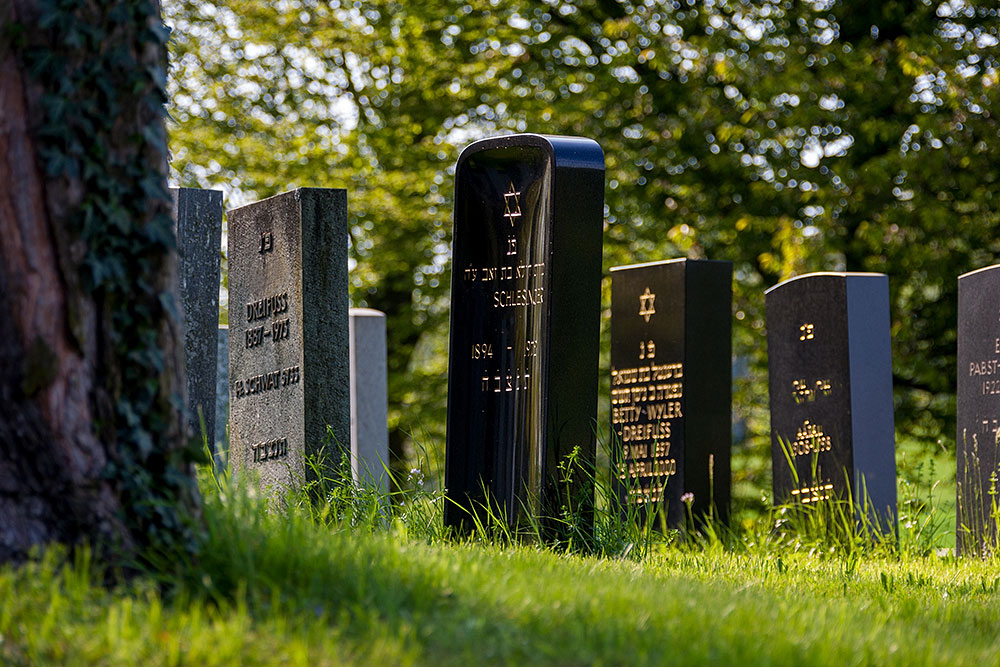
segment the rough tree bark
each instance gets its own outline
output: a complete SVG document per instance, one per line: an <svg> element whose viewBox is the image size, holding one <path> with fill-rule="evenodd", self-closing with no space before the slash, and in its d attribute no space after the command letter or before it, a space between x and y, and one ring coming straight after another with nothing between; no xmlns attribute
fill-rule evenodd
<svg viewBox="0 0 1000 667"><path fill-rule="evenodd" d="M104 553L125 554L164 535L164 529L134 518L135 489L123 460L151 462L148 484L160 484L165 467L180 460L172 475L190 476L189 464L171 453L183 450L183 337L171 317L166 299L149 299L148 295L170 293L176 261L167 244L151 258L149 243L100 248L82 229L91 227L94 206L122 210L122 201L101 201L96 192L113 192L100 179L127 179L126 165L146 164L145 200L128 204L128 218L140 232L170 213L166 189L165 129L162 109L148 103L163 79L149 73L164 70L165 44L149 37L160 14L157 2L77 2L68 21L66 11L29 0L0 1L0 332L0 561L24 559L33 547L49 543L92 544ZM149 368L158 383L147 414L132 414L129 430L123 428L123 399L140 364L122 345L143 337L161 351ZM137 266L128 253L142 253L146 274L126 276L144 290L133 304L87 272L100 252L104 262L120 261L122 267ZM121 63L122 71L107 71L106 89L87 90L70 74L97 61ZM61 54L67 75L58 91L39 73L45 48ZM108 97L109 132L93 125L79 102L99 95ZM151 447L140 456L124 452L132 444L123 434L146 429ZM86 31L95 43L74 50L64 45L74 40L61 31L66 25ZM149 86L140 90L125 74L146 67ZM121 317L131 306L154 313L152 319ZM59 127L58 95L72 107ZM121 14L109 19L114 4L127 17L146 17L131 27ZM178 503L193 508L195 499L189 492ZM108 163L101 174L89 167L97 160ZM67 154L61 164L50 155L63 149ZM65 137L83 137L78 146Z"/></svg>

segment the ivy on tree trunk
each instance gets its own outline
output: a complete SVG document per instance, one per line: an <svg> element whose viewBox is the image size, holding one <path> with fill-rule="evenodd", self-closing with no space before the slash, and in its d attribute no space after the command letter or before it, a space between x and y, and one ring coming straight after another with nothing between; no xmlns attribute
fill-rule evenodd
<svg viewBox="0 0 1000 667"><path fill-rule="evenodd" d="M0 354L0 560L22 560L34 546L52 542L93 544L105 554L130 555L146 547L194 549L198 498L191 467L199 452L184 438L183 336L173 292L176 252L166 179L167 157L164 115L167 35L156 0L12 0L0 6L0 308L6 316Z"/></svg>

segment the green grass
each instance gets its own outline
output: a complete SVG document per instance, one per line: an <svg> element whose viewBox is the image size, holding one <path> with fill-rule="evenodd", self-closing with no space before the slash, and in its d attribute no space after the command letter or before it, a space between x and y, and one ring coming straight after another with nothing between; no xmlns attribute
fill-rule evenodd
<svg viewBox="0 0 1000 667"><path fill-rule="evenodd" d="M284 513L269 512L246 491L205 483L205 545L197 562L160 561L157 574L141 576L110 590L101 585L105 572L81 551L70 558L53 548L25 567L0 569L0 662L7 664L714 664L978 664L995 662L1000 646L1000 579L996 562L937 557L926 538L902 531L901 546L872 546L862 540L831 539L833 522L812 517L807 521L780 513L742 534L651 542L640 559L637 550L617 549L629 557L582 556L532 543L502 545L480 538L458 543L446 539L435 522L440 500L426 495L408 498L389 521L377 509L384 498L335 486L323 490L330 501L313 508L294 496Z"/></svg>

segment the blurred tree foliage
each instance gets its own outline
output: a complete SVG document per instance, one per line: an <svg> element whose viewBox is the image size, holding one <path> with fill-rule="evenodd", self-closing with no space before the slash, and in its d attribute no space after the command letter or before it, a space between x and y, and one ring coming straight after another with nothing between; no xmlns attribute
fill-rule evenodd
<svg viewBox="0 0 1000 667"><path fill-rule="evenodd" d="M227 187L232 205L303 185L349 188L353 302L388 312L392 449L402 470L414 462L413 441L426 446L434 468L443 458L452 171L461 148L473 139L503 132L526 131L590 136L602 143L607 159L605 266L682 256L734 261L737 446L734 465L737 499L747 509L769 492L764 289L793 275L820 270L880 271L890 275L897 431L930 447L953 446L957 275L993 263L1000 254L998 131L998 12L993 3L933 2L534 0L358 1L165 0L166 22L174 28L171 144L175 174L182 185Z"/></svg>

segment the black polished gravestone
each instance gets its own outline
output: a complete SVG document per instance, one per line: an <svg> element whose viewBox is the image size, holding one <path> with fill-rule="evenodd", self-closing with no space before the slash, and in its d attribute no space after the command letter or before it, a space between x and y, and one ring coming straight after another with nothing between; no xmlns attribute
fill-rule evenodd
<svg viewBox="0 0 1000 667"><path fill-rule="evenodd" d="M189 188L170 188L179 257L178 279L185 324L185 363L188 404L188 432L190 437L206 438L211 451L215 451L215 416L220 273L222 215L222 192L218 190L206 190Z"/></svg>
<svg viewBox="0 0 1000 667"><path fill-rule="evenodd" d="M640 506L644 515L664 508L669 527L684 526L687 509L682 499L687 493L693 517L727 520L730 496L731 406L731 348L732 262L680 259L611 268L611 378L612 472L621 502Z"/></svg>
<svg viewBox="0 0 1000 667"><path fill-rule="evenodd" d="M558 482L559 467L576 448L581 461L592 466L595 448L603 211L604 155L596 142L584 138L519 135L477 141L464 150L457 165L453 254L446 463L445 525L468 528L472 514L488 506L513 526L527 513L535 517L556 517L563 502L592 504L593 490L578 470L569 486Z"/></svg>
<svg viewBox="0 0 1000 667"><path fill-rule="evenodd" d="M956 545L959 554L991 553L997 548L998 527L995 506L1000 506L997 495L1000 460L998 449L998 433L1000 429L1000 265L987 267L958 277L957 414L957 536Z"/></svg>
<svg viewBox="0 0 1000 667"><path fill-rule="evenodd" d="M229 286L230 462L234 471L249 470L258 473L263 488L281 489L311 479L314 470L304 465L305 456L321 452L329 425L335 439L321 464L329 464L350 447L348 320L347 199L345 190L301 188L228 212Z"/></svg>
<svg viewBox="0 0 1000 667"><path fill-rule="evenodd" d="M858 512L877 532L895 531L896 495L888 278L885 274L859 273L819 273L800 276L774 286L766 292L766 304L774 501L810 504L830 498L852 499Z"/></svg>

